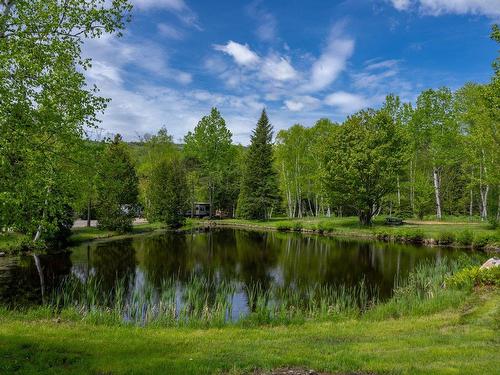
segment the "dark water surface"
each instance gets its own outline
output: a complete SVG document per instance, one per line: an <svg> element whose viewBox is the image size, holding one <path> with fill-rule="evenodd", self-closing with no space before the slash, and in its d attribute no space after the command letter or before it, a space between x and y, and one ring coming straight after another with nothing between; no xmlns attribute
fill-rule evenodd
<svg viewBox="0 0 500 375"><path fill-rule="evenodd" d="M209 232L177 233L156 233L119 240L110 240L85 244L71 249L65 254L39 256L38 260L31 256L0 258L0 303L15 306L21 306L42 303L42 291L46 296L67 276L74 276L83 281L91 276L100 278L104 289L113 287L117 279L124 280L132 291L147 285L159 290L164 279L175 278L181 285L195 275L212 279L229 281L238 284L234 303L235 315L247 310L244 288L257 282L264 289L274 286L300 288L315 285L337 285L356 286L364 279L367 286L377 288L382 299L391 296L395 278L402 278L420 262L426 260L436 260L443 257L458 257L463 251L456 250L333 238L314 235L303 235L294 233L262 232L237 229L215 229Z"/></svg>

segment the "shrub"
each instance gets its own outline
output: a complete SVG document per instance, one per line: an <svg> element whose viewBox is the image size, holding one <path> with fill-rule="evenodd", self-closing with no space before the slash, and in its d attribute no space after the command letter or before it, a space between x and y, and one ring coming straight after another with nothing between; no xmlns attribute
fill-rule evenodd
<svg viewBox="0 0 500 375"><path fill-rule="evenodd" d="M474 238L473 243L473 247L476 248L483 248L489 245L494 245L492 244L500 243L500 238L498 235L494 234L485 234L481 235L478 235Z"/></svg>
<svg viewBox="0 0 500 375"><path fill-rule="evenodd" d="M491 285L500 286L500 267L495 267L488 269L481 269L477 266L471 266L461 270L453 275L446 278L445 283L448 287L452 288L461 289L470 289L473 287L478 286Z"/></svg>
<svg viewBox="0 0 500 375"><path fill-rule="evenodd" d="M298 221L293 224L293 230L296 231L301 231L303 227L303 223Z"/></svg>
<svg viewBox="0 0 500 375"><path fill-rule="evenodd" d="M413 229L415 230L410 230L405 233L406 234L405 238L407 241L416 242L423 242L423 241L425 237L424 231L420 229Z"/></svg>
<svg viewBox="0 0 500 375"><path fill-rule="evenodd" d="M438 236L438 243L442 245L448 245L453 243L455 239L455 237L454 233L450 232L440 232Z"/></svg>
<svg viewBox="0 0 500 375"><path fill-rule="evenodd" d="M489 216L491 217L488 220L490 229L496 230L499 226L499 220L497 220L497 218L493 216Z"/></svg>
<svg viewBox="0 0 500 375"><path fill-rule="evenodd" d="M278 231L282 231L285 232L290 230L291 229L290 225L289 225L285 223L278 223L276 226L276 227Z"/></svg>
<svg viewBox="0 0 500 375"><path fill-rule="evenodd" d="M467 246L472 244L474 239L473 233L469 230L465 230L460 232L457 234L457 239L456 239L459 244Z"/></svg>

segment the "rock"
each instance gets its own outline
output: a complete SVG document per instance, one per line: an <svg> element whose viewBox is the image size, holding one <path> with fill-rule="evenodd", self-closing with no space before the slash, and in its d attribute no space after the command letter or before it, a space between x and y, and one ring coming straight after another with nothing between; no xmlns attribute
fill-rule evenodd
<svg viewBox="0 0 500 375"><path fill-rule="evenodd" d="M5 257L6 255L6 253L4 252L0 252L0 257Z"/></svg>
<svg viewBox="0 0 500 375"><path fill-rule="evenodd" d="M500 266L500 259L493 257L486 261L480 268L481 269L488 269Z"/></svg>

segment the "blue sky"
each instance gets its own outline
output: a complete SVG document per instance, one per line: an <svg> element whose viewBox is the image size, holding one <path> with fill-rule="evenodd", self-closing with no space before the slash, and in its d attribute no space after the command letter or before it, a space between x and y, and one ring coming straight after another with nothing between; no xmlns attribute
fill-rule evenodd
<svg viewBox="0 0 500 375"><path fill-rule="evenodd" d="M396 94L406 101L414 101L422 89L446 86L455 89L469 81L487 83L492 73L491 64L497 53L495 44L488 39L491 25L500 19L500 0L349 0L345 1L303 0L246 1L238 0L131 0L134 5L133 18L122 38L108 36L85 43L84 54L93 58L93 67L87 74L88 82L101 88L101 95L112 99L101 121L102 135L120 132L128 141L146 133L154 133L164 125L178 142L214 106L219 108L233 134L233 141L247 144L261 110L265 107L276 130L286 128L296 123L310 126L324 116L340 122L348 115L362 108L379 106L388 92Z"/></svg>

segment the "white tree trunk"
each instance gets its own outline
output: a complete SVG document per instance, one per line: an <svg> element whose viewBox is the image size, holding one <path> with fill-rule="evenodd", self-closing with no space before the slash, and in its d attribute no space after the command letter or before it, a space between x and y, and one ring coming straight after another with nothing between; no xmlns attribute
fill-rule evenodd
<svg viewBox="0 0 500 375"><path fill-rule="evenodd" d="M437 219L441 219L442 217L441 203L440 194L440 181L439 172L438 170L435 166L433 169L433 178L435 195L436 203L436 215Z"/></svg>

